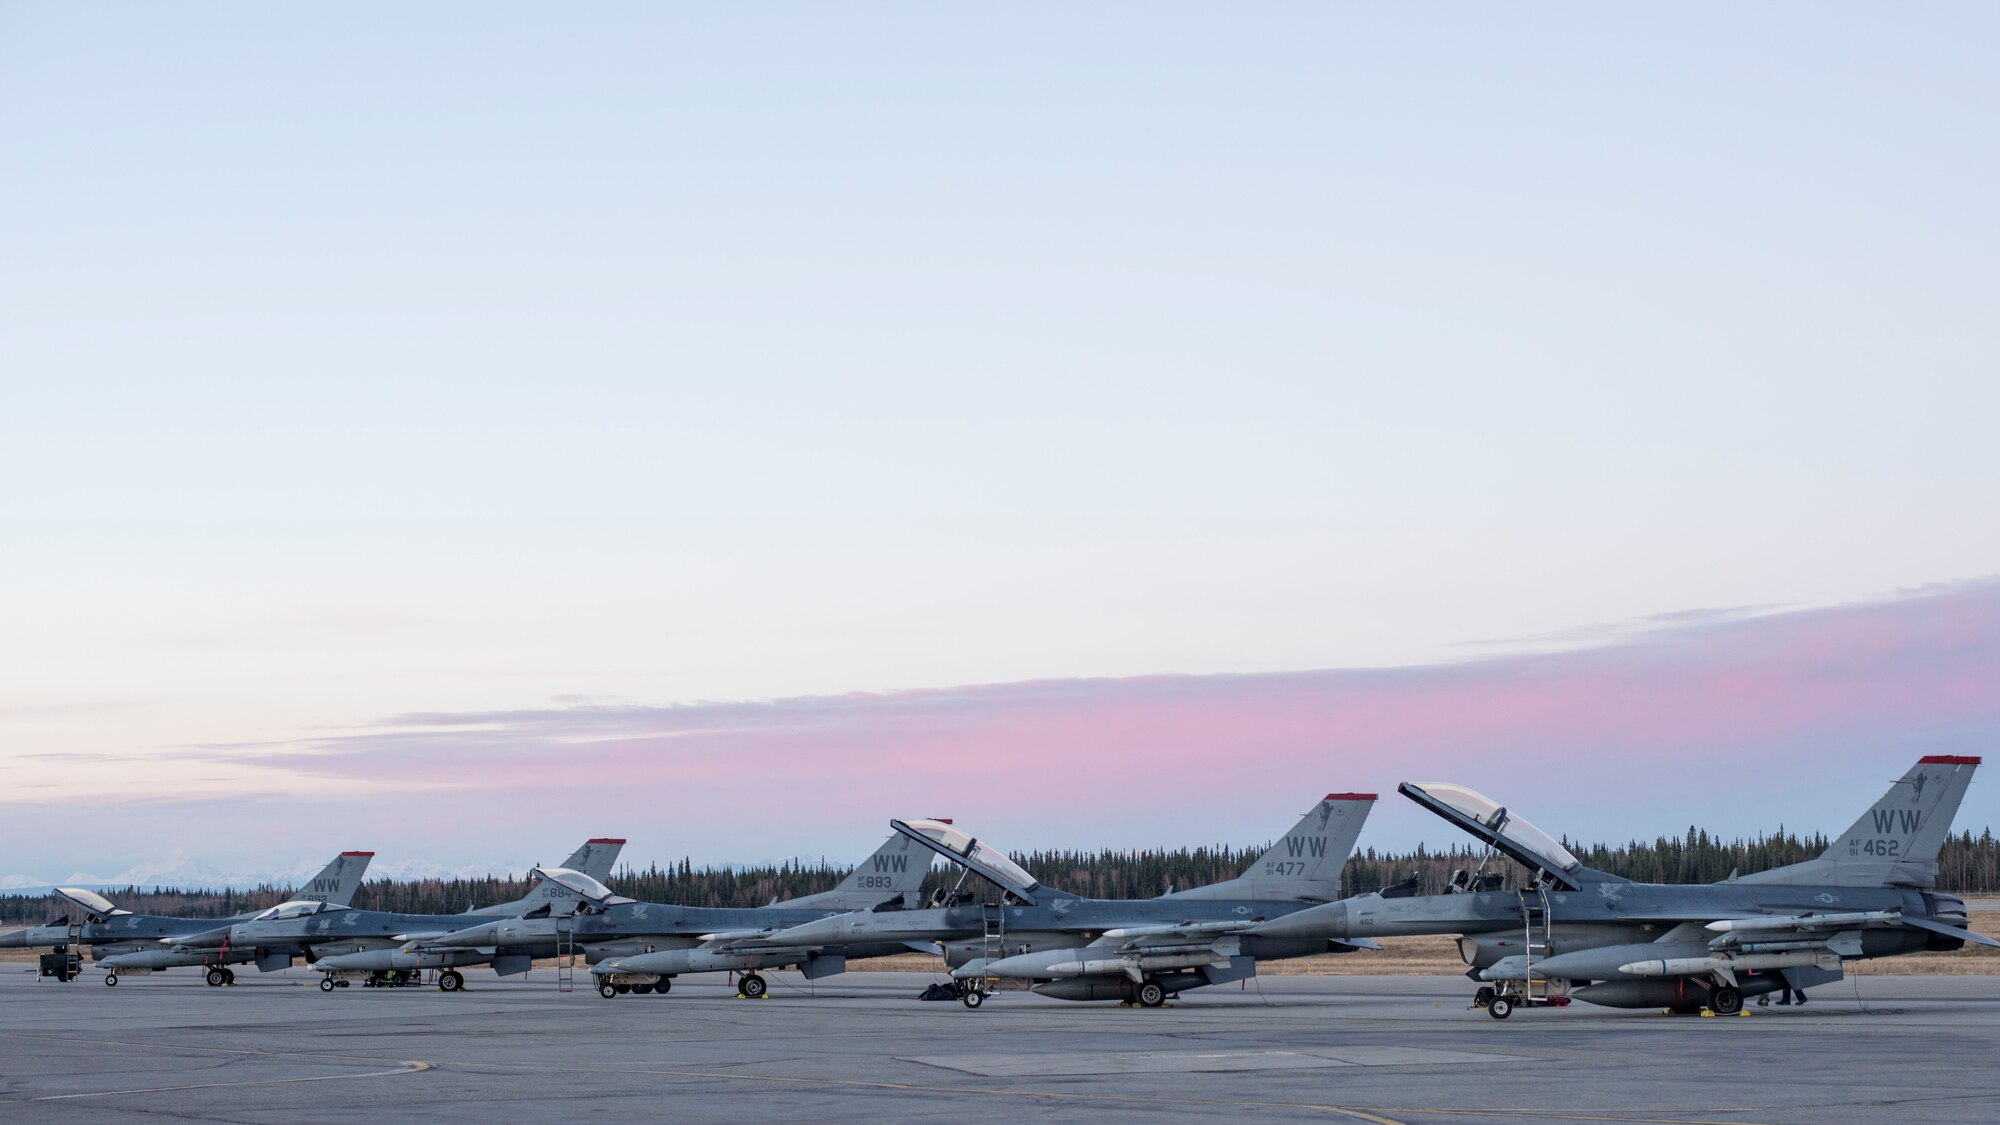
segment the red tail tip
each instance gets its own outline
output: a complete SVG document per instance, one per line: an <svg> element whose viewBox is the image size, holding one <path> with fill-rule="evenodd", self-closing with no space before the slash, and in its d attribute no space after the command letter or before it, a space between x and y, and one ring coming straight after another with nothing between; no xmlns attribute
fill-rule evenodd
<svg viewBox="0 0 2000 1125"><path fill-rule="evenodd" d="M1982 761L1980 756L1933 755L1920 758L1919 764L1969 765L1974 766L1980 765Z"/></svg>
<svg viewBox="0 0 2000 1125"><path fill-rule="evenodd" d="M341 857L372 857L376 854L372 851L345 851L340 853Z"/></svg>
<svg viewBox="0 0 2000 1125"><path fill-rule="evenodd" d="M597 838L586 841L587 845L612 845L610 844L622 845L626 844L627 840L623 838Z"/></svg>
<svg viewBox="0 0 2000 1125"><path fill-rule="evenodd" d="M1373 801L1378 799L1378 795L1374 793L1359 793L1350 792L1346 793L1328 793L1323 800L1364 801Z"/></svg>

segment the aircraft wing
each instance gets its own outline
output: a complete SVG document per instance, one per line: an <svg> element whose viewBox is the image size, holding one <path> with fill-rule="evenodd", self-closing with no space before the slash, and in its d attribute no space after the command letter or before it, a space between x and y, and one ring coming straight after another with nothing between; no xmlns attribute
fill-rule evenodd
<svg viewBox="0 0 2000 1125"><path fill-rule="evenodd" d="M1705 928L1721 935L1712 945L1748 941L1771 941L1794 937L1805 939L1828 938L1868 928L1910 926L1977 945L2000 948L2000 942L1972 931L1930 918L1892 910L1824 913L1740 917L1709 922Z"/></svg>

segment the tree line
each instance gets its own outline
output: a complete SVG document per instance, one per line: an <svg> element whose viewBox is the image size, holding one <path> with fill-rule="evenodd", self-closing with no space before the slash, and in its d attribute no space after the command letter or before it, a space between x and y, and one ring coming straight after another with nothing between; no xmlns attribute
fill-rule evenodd
<svg viewBox="0 0 2000 1125"><path fill-rule="evenodd" d="M1045 885L1087 897L1138 898L1217 882L1243 873L1267 848L1218 845L1162 851L1040 851L1014 854L1014 859ZM1830 845L1824 835L1801 836L1782 829L1750 839L1724 840L1691 826L1684 837L1583 846L1564 842L1584 864L1639 882L1670 883L1712 882L1817 857ZM675 865L620 869L609 882L615 892L638 900L712 907L751 907L832 889L849 871L820 861L743 867L695 867L685 858ZM1486 852L1467 843L1436 851L1421 845L1408 854L1358 850L1342 870L1343 894L1353 895L1393 887L1405 893L1442 893L1457 870L1480 871ZM527 878L491 877L367 881L350 903L357 908L425 914L447 914L518 899L532 887ZM273 905L294 896L294 888L264 884L246 891L132 887L104 892L117 905L134 912L195 917L224 917ZM1976 836L1969 830L1947 838L1940 855L1938 890L1959 894L2000 894L2000 844L1989 827ZM52 896L0 895L0 924L34 924L65 916L75 908ZM1483 863L1506 887L1518 886L1528 873L1498 856ZM939 869L926 879L925 897L959 882L958 871Z"/></svg>

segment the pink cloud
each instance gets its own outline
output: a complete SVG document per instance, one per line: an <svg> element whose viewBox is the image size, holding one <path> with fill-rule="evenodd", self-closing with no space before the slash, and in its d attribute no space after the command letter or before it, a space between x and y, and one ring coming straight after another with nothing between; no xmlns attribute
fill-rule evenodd
<svg viewBox="0 0 2000 1125"><path fill-rule="evenodd" d="M343 809L425 843L560 811L578 832L633 836L633 854L744 860L868 847L889 815L957 815L1012 846L1248 842L1273 836L1322 791L1391 791L1403 779L1451 779L1483 788L1557 831L1592 840L1681 831L1693 821L1730 833L1787 826L1839 830L1919 753L1983 753L2000 733L2000 583L1983 583L1858 605L1785 613L1680 615L1614 642L1564 652L1495 656L1429 667L1038 682L660 707L582 705L488 713L399 714L374 727L279 746L211 749L198 756L287 771L305 793L320 779L380 782L380 796L318 804L331 824ZM1460 842L1403 801L1385 799L1364 842ZM1959 824L1980 826L1995 819L1990 786L1976 785Z"/></svg>

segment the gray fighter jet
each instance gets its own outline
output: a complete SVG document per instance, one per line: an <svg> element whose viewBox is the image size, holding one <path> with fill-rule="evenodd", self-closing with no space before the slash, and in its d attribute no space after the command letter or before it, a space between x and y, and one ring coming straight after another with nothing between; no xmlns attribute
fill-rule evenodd
<svg viewBox="0 0 2000 1125"><path fill-rule="evenodd" d="M1142 900L1088 899L1045 888L997 850L943 821L892 821L893 827L981 877L1001 893L930 909L889 914L852 913L813 922L772 935L768 942L818 950L831 957L858 944L900 942L943 951L965 1005L977 1008L1002 978L1024 979L1037 993L1070 1000L1121 1000L1154 1008L1187 989L1253 977L1258 961L1375 947L1367 940L1255 936L1259 923L1338 898L1340 873L1376 798L1374 794L1330 793L1239 878Z"/></svg>
<svg viewBox="0 0 2000 1125"><path fill-rule="evenodd" d="M1563 1005L1574 999L1614 1007L1738 1013L1746 996L1797 991L1842 978L1845 961L2000 943L1969 930L1963 901L1934 890L1939 850L1980 758L1932 755L1921 759L1817 859L1706 885L1639 884L1585 866L1554 838L1476 791L1448 784L1404 783L1399 791L1536 874L1527 889L1500 892L1478 875L1454 880L1453 894L1396 898L1365 895L1274 919L1251 931L1260 937L1328 939L1453 933L1479 987L1474 1005L1503 1020L1518 1006Z"/></svg>
<svg viewBox="0 0 2000 1125"><path fill-rule="evenodd" d="M431 949L425 936L393 945L319 956L311 966L325 974L335 988L356 980L366 980L396 986L413 980L427 969L439 970L438 987L446 992L463 988L462 969L492 962L501 974L526 972L530 964L526 956L500 963L493 954L477 949ZM466 917L476 923L498 915L542 916L573 913L581 901L575 892L557 882L537 880L533 891L514 903L468 909ZM621 838L590 839L566 860L559 870L579 872L598 882L609 878L626 840Z"/></svg>
<svg viewBox="0 0 2000 1125"><path fill-rule="evenodd" d="M256 959L253 950L183 947L180 942L254 916L248 913L226 918L185 918L140 914L121 909L97 893L81 888L57 888L57 892L79 912L67 920L25 930L0 938L0 948L87 946L96 962L106 970L105 984L115 987L121 974L144 974L179 966L206 966L206 983L219 986L234 981L232 966ZM323 901L345 904L360 885L374 852L344 851L299 890Z"/></svg>
<svg viewBox="0 0 2000 1125"><path fill-rule="evenodd" d="M569 895L564 889L538 885L520 900L448 916L362 910L328 902L297 900L274 906L250 918L181 939L179 946L188 949L250 950L261 969L286 968L295 954L314 961L326 956L399 946L422 937L438 935L490 920L499 920L568 903ZM623 840L589 843L574 856L610 864ZM439 988L454 992L463 985L462 976L450 969L440 974ZM337 987L341 981L330 975L321 979L322 990Z"/></svg>
<svg viewBox="0 0 2000 1125"><path fill-rule="evenodd" d="M558 955L565 947L585 956L606 999L630 993L666 994L675 975L702 972L737 971L739 992L746 997L762 997L768 984L756 970L797 966L810 980L843 972L846 958L762 942L773 932L808 920L852 910L895 910L916 900L931 861L929 853L894 834L833 890L756 908L709 908L639 902L618 896L576 873L537 871L537 876L585 896L589 904L573 916L511 919L453 932L426 943L434 948L491 950L497 958L517 958L524 969L529 957ZM907 952L900 942L885 942L852 952L856 958Z"/></svg>

